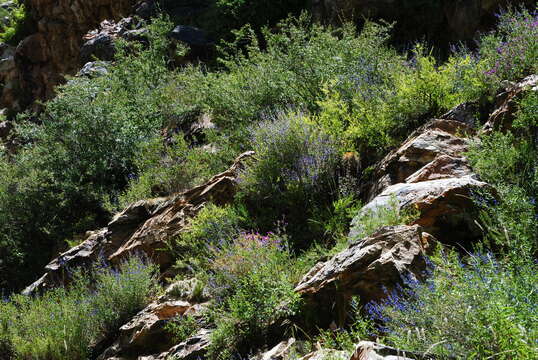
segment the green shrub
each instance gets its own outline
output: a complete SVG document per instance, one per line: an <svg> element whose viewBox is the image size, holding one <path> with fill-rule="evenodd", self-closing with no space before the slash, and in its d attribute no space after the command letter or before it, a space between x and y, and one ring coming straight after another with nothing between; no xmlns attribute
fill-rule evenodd
<svg viewBox="0 0 538 360"><path fill-rule="evenodd" d="M404 225L412 223L418 216L418 210L414 209L400 209L399 201L395 196L391 196L386 206L379 206L374 210L360 211L353 219L351 223L351 227L349 241L357 241L365 238L373 234L375 231L384 226Z"/></svg>
<svg viewBox="0 0 538 360"><path fill-rule="evenodd" d="M15 45L27 35L29 31L28 18L28 14L26 11L23 1L15 0L11 6L6 9L4 8L0 9L0 17L3 21L0 25L0 41L9 44Z"/></svg>
<svg viewBox="0 0 538 360"><path fill-rule="evenodd" d="M500 80L505 80L516 81L530 74L538 72L538 46L536 39L538 36L537 15L526 10L515 11L514 10L503 13L500 17L498 27L496 31L482 38L480 48L480 54L484 63L486 82L493 83L495 91Z"/></svg>
<svg viewBox="0 0 538 360"><path fill-rule="evenodd" d="M135 160L139 148L156 135L158 130L167 122L168 112L173 104L164 85L169 74L164 56L167 50L166 33L170 24L158 19L153 24L149 33L149 46L145 48L124 45L119 47L118 58L109 75L92 79L75 79L59 89L58 96L46 104L45 109L37 123L23 118L18 121L15 136L22 145L9 160L1 160L2 173L0 177L0 226L1 230L0 251L9 264L1 263L0 287L17 289L35 279L36 274L56 253L64 248L64 241L79 233L102 226L107 223L109 215L103 205L103 199L113 202L136 171Z"/></svg>
<svg viewBox="0 0 538 360"><path fill-rule="evenodd" d="M199 327L197 320L193 316L187 315L182 315L173 319L167 323L165 327L168 332L172 334L174 342L179 344L195 334Z"/></svg>
<svg viewBox="0 0 538 360"><path fill-rule="evenodd" d="M304 15L296 19L290 18L280 23L278 32L273 32L268 29L263 30L261 39L248 27L236 32L236 40L222 47L219 60L224 67L224 71L205 73L199 68L190 68L179 76L177 87L185 90L190 107L206 109L212 114L217 125L228 128L239 128L244 125L260 119L267 112L291 106L316 110L320 107L316 103L324 98L322 88L325 83L337 79L351 79L363 66L379 67L375 74L381 74L390 64L390 58L401 59L394 50L389 49L384 45L388 38L389 29L383 26L369 23L359 35L351 23L340 29L327 28L317 24L313 24L308 16ZM352 81L342 80L341 88L347 87L352 93Z"/></svg>
<svg viewBox="0 0 538 360"><path fill-rule="evenodd" d="M274 234L264 236L257 234L242 234L232 242L213 248L212 262L208 277L208 283L215 300L209 317L217 326L212 335L208 358L217 359L227 359L238 353L245 354L264 344L271 332L271 327L279 326L278 322L293 315L298 311L299 297L293 290L298 275L284 237Z"/></svg>
<svg viewBox="0 0 538 360"><path fill-rule="evenodd" d="M191 274L198 271L207 269L210 256L210 247L229 242L240 233L240 225L243 220L243 216L238 210L231 206L221 207L212 204L208 204L192 219L186 229L175 239L171 241L170 246L177 259L176 262L176 267Z"/></svg>
<svg viewBox="0 0 538 360"><path fill-rule="evenodd" d="M483 209L481 218L485 233L492 246L500 247L515 259L523 257L533 257L538 251L538 240L536 236L538 227L537 217L536 196L538 189L538 165L537 158L535 117L538 113L538 97L532 92L521 100L516 118L513 125L515 134L511 132L503 133L498 132L482 137L479 142L475 142L467 155L474 170L486 181L495 187L499 195L497 199L492 199L482 194L477 194L475 201Z"/></svg>
<svg viewBox="0 0 538 360"><path fill-rule="evenodd" d="M87 359L91 352L91 346L116 329L128 319L145 306L156 288L155 266L146 264L140 259L133 257L124 263L116 270L106 267L95 267L92 275L79 272L74 281L69 287L50 290L41 296L31 297L16 295L7 303L0 305L2 311L0 321L1 339L9 342L16 359L66 360Z"/></svg>
<svg viewBox="0 0 538 360"><path fill-rule="evenodd" d="M333 139L307 122L302 114L280 114L275 119L259 124L253 131L253 148L256 153L256 160L249 164L240 179L240 198L245 203L251 217L261 231L270 231L279 220L288 223L294 245L304 248L306 240L312 240L312 234L324 230L317 229L318 225L309 221L317 207L330 205L338 195L336 170L339 160L339 155Z"/></svg>
<svg viewBox="0 0 538 360"><path fill-rule="evenodd" d="M383 304L371 304L367 309L372 318L383 323L382 330L386 335L384 340L397 347L412 351L428 352L442 358L451 356L460 359L482 359L486 358L507 359L534 359L538 354L536 347L536 340L538 336L538 325L535 311L537 300L537 273L536 265L532 263L520 263L517 268L506 267L496 262L492 255L481 255L471 256L466 263L459 262L455 254L436 260L432 278L423 284L408 282L409 288L401 294L393 293Z"/></svg>
<svg viewBox="0 0 538 360"><path fill-rule="evenodd" d="M377 54L371 55L374 59L366 62L362 69L350 78L355 82L355 92L345 93L331 82L326 89L326 98L320 102L321 112L312 118L329 133L339 137L345 150L358 150L362 157L369 157L369 165L384 154L389 148L398 144L411 132L427 120L467 100L472 100L481 92L472 90L471 79L477 67L468 55L453 56L445 64L438 66L434 58L425 52L421 46L416 47L413 60L406 65L401 57L395 56L384 58ZM386 50L380 52L386 56L391 54Z"/></svg>
<svg viewBox="0 0 538 360"><path fill-rule="evenodd" d="M227 169L235 154L233 149L225 137L219 136L213 132L207 135L209 146L190 146L182 133L175 136L169 143L158 136L142 146L135 160L135 164L139 174L130 181L126 190L119 198L118 210L138 200L159 196L164 196L181 192L202 184L213 176Z"/></svg>

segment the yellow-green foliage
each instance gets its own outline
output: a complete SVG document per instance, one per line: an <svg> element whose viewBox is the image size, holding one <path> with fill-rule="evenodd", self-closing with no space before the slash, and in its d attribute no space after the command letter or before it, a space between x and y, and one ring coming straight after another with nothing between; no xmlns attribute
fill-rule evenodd
<svg viewBox="0 0 538 360"><path fill-rule="evenodd" d="M344 151L363 150L368 147L382 150L395 145L402 140L403 136L426 120L467 100L472 100L480 94L479 89L471 92L476 67L473 60L467 55L451 57L445 64L438 66L435 59L419 45L415 51L413 64L395 66L392 73L385 74L386 78L384 83L365 83L369 88L360 88L349 100L335 87L336 81L330 82L325 86L325 99L319 102L322 111L316 116L312 116L312 121L318 124L331 134L340 137Z"/></svg>
<svg viewBox="0 0 538 360"><path fill-rule="evenodd" d="M241 212L230 206L224 207L220 207L213 204L208 204L192 219L186 229L176 238L171 241L170 246L177 259L176 266L179 269L191 273L195 271L205 270L208 265L210 247L220 245L233 239L240 231L239 226L242 220Z"/></svg>
<svg viewBox="0 0 538 360"><path fill-rule="evenodd" d="M26 20L27 14L24 4L19 1L15 1L14 9L6 10L2 9L0 12L0 17L3 18L7 17L8 19L7 24L0 24L0 41L6 43L16 39L19 32L23 31L24 24Z"/></svg>

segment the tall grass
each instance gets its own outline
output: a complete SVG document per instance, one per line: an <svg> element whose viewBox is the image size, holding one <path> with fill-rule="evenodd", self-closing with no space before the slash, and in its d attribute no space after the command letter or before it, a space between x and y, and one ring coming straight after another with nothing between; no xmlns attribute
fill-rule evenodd
<svg viewBox="0 0 538 360"><path fill-rule="evenodd" d="M50 290L41 296L33 297L16 295L0 304L0 344L13 353L14 359L59 360L86 360L91 353L92 346L116 329L145 306L156 289L155 266L146 263L135 256L121 264L117 270L104 265L94 266L92 273L78 272L74 274L75 280L67 287Z"/></svg>

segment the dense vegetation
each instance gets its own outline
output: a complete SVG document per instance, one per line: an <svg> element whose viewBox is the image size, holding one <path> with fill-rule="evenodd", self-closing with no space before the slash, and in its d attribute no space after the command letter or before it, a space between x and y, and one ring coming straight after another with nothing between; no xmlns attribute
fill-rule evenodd
<svg viewBox="0 0 538 360"><path fill-rule="evenodd" d="M38 298L16 295L9 300L0 302L0 349L3 357L11 353L15 358L28 359L87 359L90 355L92 346L104 339L106 335L114 331L145 306L149 298L154 296L157 286L155 274L156 267L138 258L134 257L120 265L119 269L114 269L104 262L97 264L91 272L77 272L73 274L73 281L68 288L55 289Z"/></svg>
<svg viewBox="0 0 538 360"><path fill-rule="evenodd" d="M31 31L28 19L28 15L25 9L24 2L21 0L5 1L0 1L0 41L7 44L15 45L27 35Z"/></svg>
<svg viewBox="0 0 538 360"><path fill-rule="evenodd" d="M256 157L241 174L239 191L232 206L207 205L190 224L188 229L169 243L180 279L197 279L191 297L209 297L213 300L202 318L184 317L171 322L168 328L180 342L203 326L214 328L209 358L224 359L259 349L271 337L285 329L299 333L295 319L307 316L293 287L316 261L346 246L348 229L360 206L356 186L378 160L424 122L467 100L489 106L503 81L516 81L538 71L538 15L523 10L508 12L500 16L498 29L481 37L477 50L456 49L441 63L425 45L418 44L407 54L390 47L391 26L367 21L359 31L352 23L334 28L313 23L307 14L282 20L276 28L260 28L265 22L243 27L222 45L216 67L194 64L174 69L168 58L170 22L164 15L150 23L146 44L119 43L116 61L105 76L73 79L47 104L38 119L20 115L14 136L20 147L16 153L3 152L0 162L0 287L14 292L34 279L49 259L84 232L106 224L113 212L136 200L175 193L197 185L228 166L241 151L255 149ZM521 100L512 130L482 136L467 154L475 171L498 190L498 199L476 193L484 239L468 256L446 248L431 259L431 274L427 283L408 283L382 303L359 308L348 328L307 335L306 341L346 350L359 339L373 338L408 349L464 358L535 359L537 331L537 156L538 96L532 93ZM78 274L71 285L34 298L11 295L0 306L0 352L12 352L17 359L85 359L97 342L145 304L156 291L154 267L134 258L116 270L100 269ZM365 237L380 226L410 223L415 215L392 206L379 215L367 214L352 222ZM250 8L245 1L221 1L216 3L234 15L236 20L254 17L267 3ZM195 136L188 133L191 123L209 118L214 126ZM279 12L270 14L269 24L284 16Z"/></svg>

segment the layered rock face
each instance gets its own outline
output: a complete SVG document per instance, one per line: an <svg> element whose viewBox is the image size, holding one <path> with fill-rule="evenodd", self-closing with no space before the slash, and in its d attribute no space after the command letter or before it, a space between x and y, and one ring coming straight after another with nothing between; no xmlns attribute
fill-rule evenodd
<svg viewBox="0 0 538 360"><path fill-rule="evenodd" d="M318 264L307 273L295 289L299 293L308 301L309 305L316 309L317 313L329 315L333 320L336 316L342 326L346 315L346 305L352 297L358 295L363 302L383 299L403 277L410 276L414 278L420 278L422 273L426 270L425 258L435 239L429 234L424 232L419 225L412 226L395 226L381 228L370 237L354 242L347 248L326 262ZM336 307L338 314L331 314Z"/></svg>
<svg viewBox="0 0 538 360"><path fill-rule="evenodd" d="M476 212L473 200L473 192L493 191L487 184L479 180L477 175L473 173L464 155L468 148L468 137L475 131L464 122L451 119L434 119L415 131L400 147L386 156L375 168L372 181L363 185L362 194L367 202L352 224L350 238L356 240L361 231L360 225L355 221L368 214L375 215L379 208L388 207L392 199L396 199L401 208L418 210L420 214L415 223L420 225L444 243L468 243L481 235L480 230L475 224ZM448 114L452 115L458 111L453 111Z"/></svg>
<svg viewBox="0 0 538 360"><path fill-rule="evenodd" d="M5 84L0 100L0 107L9 108L15 110L23 109L37 99L42 100L50 99L54 94L54 87L63 81L65 74L74 75L80 68L80 48L83 42L82 36L106 19L118 19L129 14L138 0L26 0L25 5L31 19L31 27L36 29L35 33L22 40L16 48L11 48L2 52L2 60L6 60L2 65L0 72L0 80Z"/></svg>
<svg viewBox="0 0 538 360"><path fill-rule="evenodd" d="M432 0L428 1L420 0L313 0L312 5L313 11L320 20L332 22L339 22L345 19L359 20L363 18L385 19L390 22L396 21L396 37L400 40L407 40L418 39L424 36L429 40L434 40L439 43L446 44L453 41L473 39L477 31L489 28L495 21L494 14L509 5L532 4L531 0Z"/></svg>
<svg viewBox="0 0 538 360"><path fill-rule="evenodd" d="M242 167L245 160L253 156L253 152L248 152L239 156L230 169L220 174L216 175L206 183L183 193L170 197L136 202L114 217L107 227L93 232L88 232L86 239L79 245L62 254L46 266L46 273L38 280L24 290L24 294L32 294L53 287L64 284L68 281L67 269L72 269L82 266L87 266L100 259L105 259L113 263L117 263L127 256L134 254L144 254L148 256L159 265L162 271L166 270L171 264L171 253L159 250L166 248L167 242L179 234L188 224L190 220L209 201L221 205L229 203L233 200L236 189L238 173Z"/></svg>

